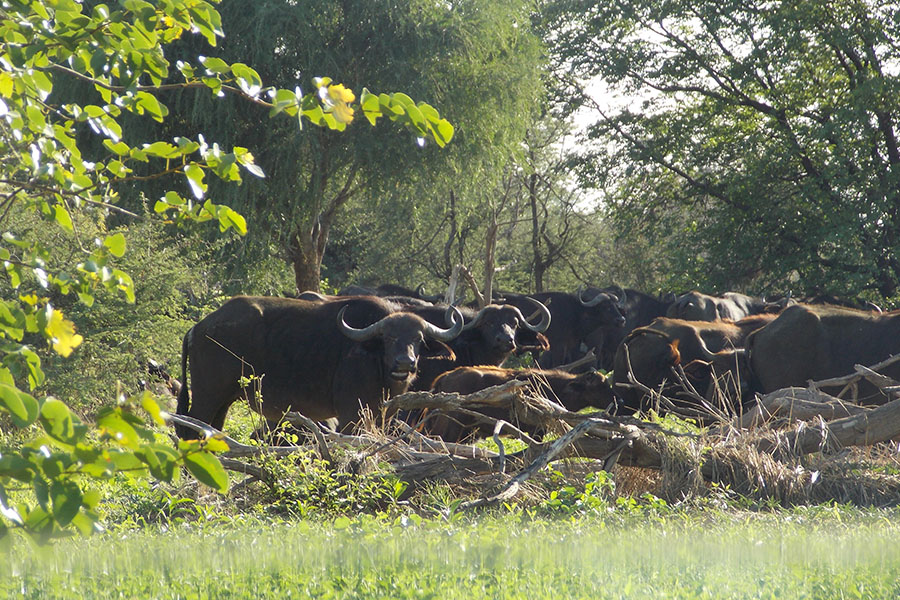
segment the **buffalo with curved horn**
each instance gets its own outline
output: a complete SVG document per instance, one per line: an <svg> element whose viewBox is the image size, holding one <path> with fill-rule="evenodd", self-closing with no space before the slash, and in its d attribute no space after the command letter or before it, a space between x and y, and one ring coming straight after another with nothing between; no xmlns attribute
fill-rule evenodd
<svg viewBox="0 0 900 600"><path fill-rule="evenodd" d="M529 295L504 294L504 302L515 306L525 313L531 310L531 302L536 300L544 304L550 311L552 319L544 334L549 342L549 351L544 353L539 360L540 366L544 368L554 368L573 361L581 356L580 347L590 333L601 327L621 328L626 321L621 308L623 299L613 293L601 291L590 298L585 297L583 289L577 294L554 291L537 293Z"/></svg>
<svg viewBox="0 0 900 600"><path fill-rule="evenodd" d="M317 422L336 417L341 430L354 425L364 407L377 416L384 398L406 391L414 378L421 355L446 351L445 343L459 335L465 322L456 308L448 313L451 324L444 329L377 297L352 297L333 300L301 300L284 298L235 296L198 323L185 334L182 349L182 389L179 395L177 413L187 415L222 429L230 404L242 397L249 399L251 407L271 421L277 421L288 411L297 411ZM184 427L175 428L181 438L196 437L196 433ZM242 388L241 379L255 375L247 388ZM188 364L190 368L190 400L188 394Z"/></svg>
<svg viewBox="0 0 900 600"><path fill-rule="evenodd" d="M510 305L488 305L477 311L464 307L460 310L466 320L462 333L448 344L455 357L427 357L422 360L418 374L412 385L413 390L429 390L434 380L441 374L459 366L486 365L499 366L514 353L546 350L549 344L543 334L551 324L551 314L547 307L538 301L532 299L526 304L539 318L534 322L530 321L518 307ZM438 323L445 319L445 311L449 310L446 305L429 307L407 307L409 311L432 323Z"/></svg>

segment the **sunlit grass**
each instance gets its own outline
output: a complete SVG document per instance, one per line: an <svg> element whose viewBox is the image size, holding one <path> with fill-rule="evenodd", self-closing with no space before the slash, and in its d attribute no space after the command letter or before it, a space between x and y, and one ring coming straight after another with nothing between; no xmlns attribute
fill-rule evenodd
<svg viewBox="0 0 900 600"><path fill-rule="evenodd" d="M0 566L0 590L8 597L45 598L219 598L223 597L474 598L894 598L900 596L900 528L895 513L818 510L781 513L732 515L672 514L664 517L625 519L534 520L521 516L457 520L453 524L406 517L390 521L378 517L342 518L327 524L243 525L128 532L62 542L41 551L19 544Z"/></svg>

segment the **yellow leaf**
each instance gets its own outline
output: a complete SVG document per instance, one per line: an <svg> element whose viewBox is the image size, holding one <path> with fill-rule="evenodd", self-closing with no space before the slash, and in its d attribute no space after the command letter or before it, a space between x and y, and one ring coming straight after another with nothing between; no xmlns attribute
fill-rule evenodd
<svg viewBox="0 0 900 600"><path fill-rule="evenodd" d="M50 339L53 349L59 354L64 357L68 357L76 347L82 343L83 337L75 332L75 327L73 323L65 319L61 311L53 309L45 330Z"/></svg>
<svg viewBox="0 0 900 600"><path fill-rule="evenodd" d="M12 76L8 72L4 71L0 71L0 95L8 98L12 96L14 82Z"/></svg>

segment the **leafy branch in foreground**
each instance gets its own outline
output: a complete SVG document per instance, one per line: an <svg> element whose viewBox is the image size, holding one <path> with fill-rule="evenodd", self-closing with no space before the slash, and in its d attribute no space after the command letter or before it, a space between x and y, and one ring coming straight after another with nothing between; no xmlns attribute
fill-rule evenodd
<svg viewBox="0 0 900 600"><path fill-rule="evenodd" d="M185 198L174 191L165 192L153 208L176 223L217 220L220 230L246 234L246 222L239 213L206 197L208 174L240 184L242 168L255 176L264 177L248 148L223 149L202 139L131 140L120 122L127 113L163 122L171 113L156 95L170 89L204 88L217 97L229 92L268 109L270 116L285 114L329 129L344 130L358 108L373 126L383 115L443 147L452 137L454 128L433 108L400 93L376 95L364 89L357 105L355 93L326 77L315 79L316 92L266 88L255 70L242 63L229 64L215 57L199 57L197 66L181 61L176 65L182 81L173 82L163 46L186 34L201 34L212 47L223 34L219 15L210 3L202 0L125 0L111 7L101 3L89 8L74 0L7 1L0 4L0 223L7 220L12 210L33 211L79 241L80 257L62 256L54 249L8 231L2 234L0 260L14 298L0 300L0 411L31 440L18 447L5 432L0 443L0 539L13 527L44 541L72 527L86 534L95 528L99 495L82 487L83 479L104 479L118 473L145 474L170 482L183 464L200 481L223 492L227 487L227 476L213 453L228 446L215 438L179 444L177 450L164 443L124 401L102 410L96 417L96 432L80 421L62 400L33 396L46 379L33 344L41 339L57 354L68 357L84 340L52 301L70 294L89 307L101 291L120 295L134 303L134 281L114 264L127 250L122 233L87 239L79 233L77 214L101 220L113 212L136 216L117 206L116 185L163 177L183 177L193 197ZM59 103L53 94L56 77L73 77L91 85L97 94L95 103ZM89 157L82 153L83 139L99 135L105 152ZM140 402L158 424L164 423L154 399L145 394ZM146 164L150 174L134 174L137 165ZM33 503L18 500L25 493L35 499Z"/></svg>

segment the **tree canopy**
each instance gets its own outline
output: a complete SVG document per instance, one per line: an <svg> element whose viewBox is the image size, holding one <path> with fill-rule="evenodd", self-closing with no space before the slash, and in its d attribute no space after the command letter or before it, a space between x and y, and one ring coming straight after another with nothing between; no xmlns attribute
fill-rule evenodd
<svg viewBox="0 0 900 600"><path fill-rule="evenodd" d="M800 2L619 0L607 3L561 0L547 13L558 36L555 57L568 95L588 104L599 116L585 132L595 149L580 156L581 181L607 190L611 213L624 224L623 231L659 242L655 249L683 274L677 283L719 289L735 286L763 290L799 289L847 293L868 289L892 297L900 284L900 152L897 139L900 89L900 9L896 4L871 0L816 0ZM584 89L600 80L609 94L591 98Z"/></svg>
<svg viewBox="0 0 900 600"><path fill-rule="evenodd" d="M99 492L87 487L92 479L106 479L122 472L171 482L184 466L204 484L223 491L229 484L223 468L211 452L228 448L217 438L179 442L175 448L132 409L140 406L156 425L165 425L165 416L149 393L130 400L109 389L112 402L95 417L96 430L85 425L64 399L37 396L45 382L41 344L63 357L69 356L84 340L58 306L74 299L88 308L106 293L119 294L129 303L136 302L134 281L117 264L127 251L125 235L105 229L110 214L141 217L121 205L118 188L146 180L181 180L187 193L169 190L159 196L152 209L174 223L213 221L221 230L246 234L245 218L228 205L212 203L207 194L211 177L238 184L243 174L264 177L249 148L208 141L199 133L158 138L135 135L126 118L184 122L161 98L173 88L217 97L233 94L262 114L291 116L292 127L308 123L340 132L359 114L373 125L383 116L404 126L413 134L442 147L453 135L452 127L431 105L415 102L404 93L374 94L363 87L358 94L325 76L314 80L314 92L266 87L258 72L244 63L209 57L177 62L177 76L165 47L183 36L200 35L213 47L222 34L220 15L204 0L126 0L113 7L94 2L87 6L71 0L5 3L0 11L0 222L5 229L11 216L37 216L67 239L53 246L26 228L5 230L0 243L0 259L9 295L0 300L0 411L20 435L10 440L4 427L0 435L0 539L12 525L45 541L73 527L87 534L95 529ZM90 92L83 101L70 101L69 94L54 94L59 81L68 79L86 85ZM18 489L15 503L7 492L12 481L30 491L26 499Z"/></svg>
<svg viewBox="0 0 900 600"><path fill-rule="evenodd" d="M365 224L377 228L396 220L405 234L423 213L433 214L429 204L447 198L447 181L458 185L497 178L541 100L541 45L530 26L529 2L472 0L448 3L405 0L399 3L265 0L250 3L227 0L220 6L226 37L213 49L201 38L193 37L179 44L178 53L186 59L200 55L253 64L262 79L284 89L305 89L324 72L350 88L398 89L442 107L442 113L453 125L454 142L445 149L417 134L405 136L379 128L352 128L340 136L327 129L300 133L288 121L259 123L256 108L236 99L216 99L182 90L173 101L186 121L166 124L166 131L183 126L226 143L254 149L255 159L268 176L236 188L217 185L213 192L258 224L239 253L248 263L253 255L276 254L293 266L298 289L318 289L323 259L332 230L352 228L360 221L353 214L378 216ZM411 238L394 230L387 245ZM463 202L473 202L463 193Z"/></svg>

